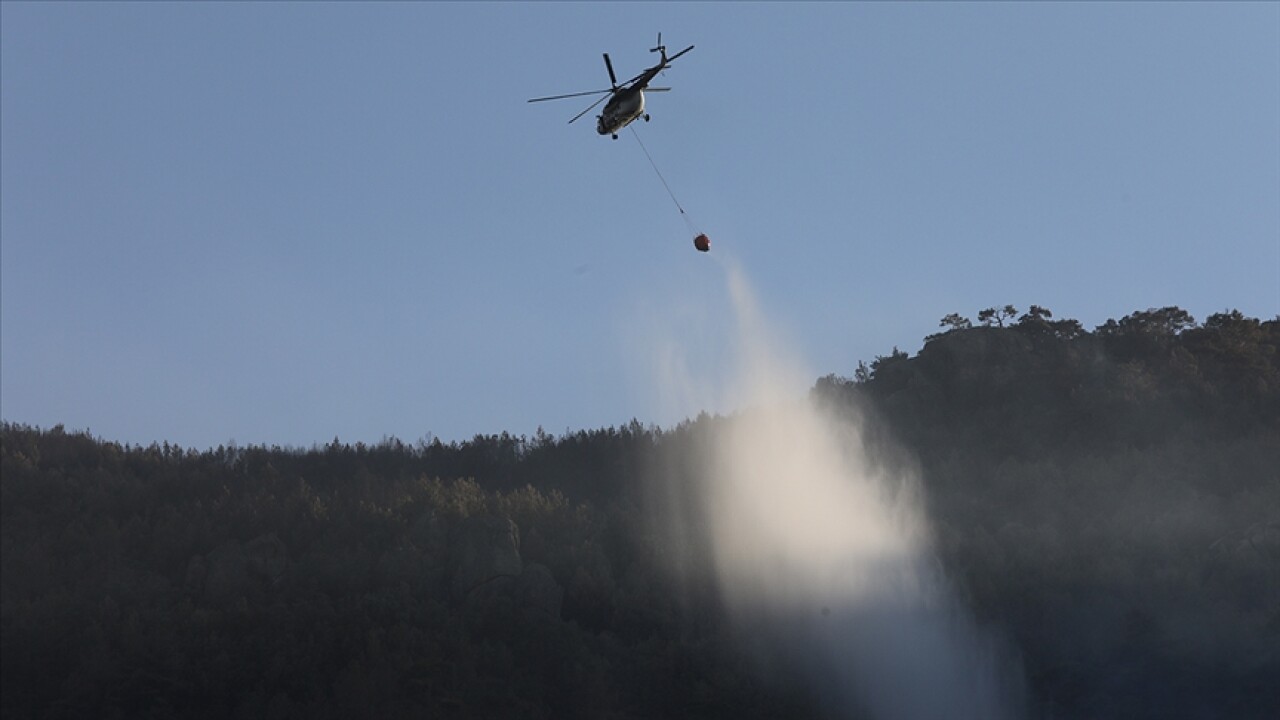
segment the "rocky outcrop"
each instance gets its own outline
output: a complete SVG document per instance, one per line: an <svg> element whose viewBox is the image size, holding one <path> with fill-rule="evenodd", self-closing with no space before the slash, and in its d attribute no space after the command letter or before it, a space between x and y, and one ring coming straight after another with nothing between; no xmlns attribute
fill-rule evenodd
<svg viewBox="0 0 1280 720"><path fill-rule="evenodd" d="M492 516L474 516L465 519L457 526L453 548L456 559L451 586L454 599L470 606L483 606L490 601L505 598L540 615L559 619L565 592L547 567L536 563L524 564L520 554L520 533L516 524L507 518Z"/></svg>
<svg viewBox="0 0 1280 720"><path fill-rule="evenodd" d="M455 542L456 564L452 581L452 593L456 599L468 599L483 588L486 593L509 590L523 571L523 564L519 552L519 531L514 522L507 518L486 515L468 517L461 522L458 528Z"/></svg>

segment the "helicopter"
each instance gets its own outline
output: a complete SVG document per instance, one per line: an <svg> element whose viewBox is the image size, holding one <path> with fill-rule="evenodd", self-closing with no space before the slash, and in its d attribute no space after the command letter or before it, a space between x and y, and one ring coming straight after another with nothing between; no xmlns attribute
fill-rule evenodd
<svg viewBox="0 0 1280 720"><path fill-rule="evenodd" d="M619 131L641 116L647 122L651 117L645 112L644 91L657 92L671 90L665 87L647 87L649 83L673 61L693 49L693 44L668 58L659 32L657 45L649 51L660 53L661 61L631 79L619 85L608 53L602 54L611 80L611 89L575 93L530 99L529 103L599 94L604 95L570 120L570 124L593 109L607 98L607 102L597 119L597 132L601 135L611 135L615 141Z"/></svg>

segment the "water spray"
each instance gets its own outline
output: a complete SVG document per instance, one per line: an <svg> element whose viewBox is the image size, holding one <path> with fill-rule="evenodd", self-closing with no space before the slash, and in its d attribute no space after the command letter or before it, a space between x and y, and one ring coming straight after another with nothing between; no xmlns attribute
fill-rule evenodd
<svg viewBox="0 0 1280 720"><path fill-rule="evenodd" d="M804 672L816 697L837 716L894 719L947 718L996 720L1021 716L1021 669L995 638L978 627L954 596L932 550L920 484L910 469L874 463L859 424L824 410L802 392L810 375L796 358L787 357L762 318L743 273L727 265L728 285L736 319L739 367L726 393L741 410L714 426L690 503L672 516L691 526L666 528L682 537L705 537L725 608L739 633L777 662ZM667 376L662 388L690 386Z"/></svg>

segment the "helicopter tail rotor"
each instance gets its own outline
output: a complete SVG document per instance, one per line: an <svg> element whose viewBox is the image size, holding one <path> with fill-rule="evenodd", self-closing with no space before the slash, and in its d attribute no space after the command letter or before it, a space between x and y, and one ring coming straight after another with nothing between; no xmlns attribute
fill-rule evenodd
<svg viewBox="0 0 1280 720"><path fill-rule="evenodd" d="M665 65L673 61L694 48L693 44L672 56L668 57L666 53L666 47L662 42L661 32L658 32L658 42L656 47L650 49L650 52L657 52L661 54L662 64Z"/></svg>
<svg viewBox="0 0 1280 720"><path fill-rule="evenodd" d="M659 31L658 36L657 46L650 49L650 52L658 52L662 54L665 59L665 47L662 42L661 33Z"/></svg>

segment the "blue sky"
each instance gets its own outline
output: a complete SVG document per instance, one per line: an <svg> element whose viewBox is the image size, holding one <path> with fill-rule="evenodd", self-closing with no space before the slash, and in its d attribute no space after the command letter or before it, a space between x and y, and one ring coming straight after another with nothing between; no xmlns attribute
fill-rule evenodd
<svg viewBox="0 0 1280 720"><path fill-rule="evenodd" d="M852 369L896 347L914 354L946 313L1037 304L1091 327L1136 310L1177 304L1201 319L1228 308L1266 319L1280 313L1280 5L1269 3L562 4L0 3L0 416L9 421L68 427L131 443L167 440L199 449L230 441L305 446L330 440L465 439L476 433L571 430L680 419L656 402L650 369L657 338L673 338L706 378L733 360L725 267L741 267L781 338L818 376ZM628 129L617 141L595 135L593 117L566 124L591 98L527 105L526 98L605 87L604 51L625 78L645 68L658 30L672 50L697 44L659 80L674 90L648 98L653 121L635 126L694 224L713 238L710 256L693 251L689 231Z"/></svg>

